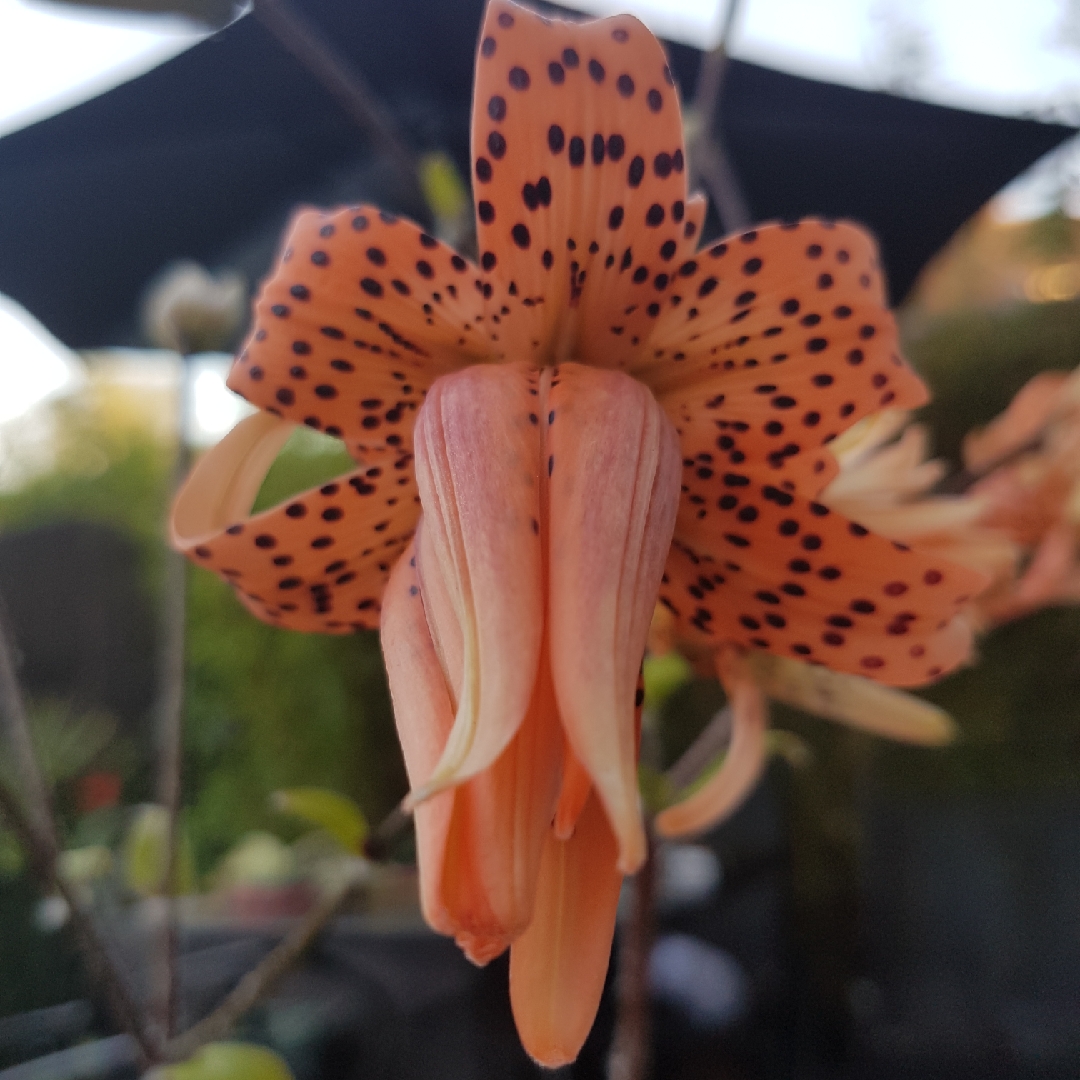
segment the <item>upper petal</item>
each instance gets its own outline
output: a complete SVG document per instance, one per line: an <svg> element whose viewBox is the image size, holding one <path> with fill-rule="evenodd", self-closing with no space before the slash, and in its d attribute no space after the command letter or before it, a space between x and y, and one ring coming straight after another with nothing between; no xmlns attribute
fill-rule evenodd
<svg viewBox="0 0 1080 1080"><path fill-rule="evenodd" d="M657 590L670 543L678 497L678 443L673 429L645 387L625 375L566 363L553 371L545 421L546 470L549 476L549 637L558 708L574 754L589 774L618 839L621 870L633 873L645 855L645 842L638 801L636 762L635 691Z"/></svg>
<svg viewBox="0 0 1080 1080"><path fill-rule="evenodd" d="M432 630L457 696L455 722L439 765L413 798L420 799L445 786L456 784L488 767L508 745L525 717L539 667L544 608L540 524L540 439L536 412L538 373L522 365L472 367L434 383L415 426L416 470L425 522L420 549L421 590L443 590L446 600L427 609Z"/></svg>
<svg viewBox="0 0 1080 1080"><path fill-rule="evenodd" d="M678 96L661 45L638 20L628 16L574 23L544 17L504 0L492 0L487 8L476 65L472 143L480 257L495 290L487 311L501 315L499 347L508 355L524 356L540 362L573 358L604 366L625 366L637 352L651 319L646 309L657 296L657 276L672 273L680 246L701 227L697 204L693 221L688 220L685 158Z"/></svg>
<svg viewBox="0 0 1080 1080"><path fill-rule="evenodd" d="M391 565L411 536L418 512L416 489L407 454L387 450L369 453L365 466L256 515L249 514L263 478L295 425L258 413L237 425L224 439L200 458L174 500L170 524L172 544L199 564L222 575L253 614L272 624L305 631L341 633L378 626L381 596Z"/></svg>
<svg viewBox="0 0 1080 1080"><path fill-rule="evenodd" d="M253 327L228 379L230 387L261 408L344 439L351 453L360 453L374 447L407 447L422 394L438 375L490 355L490 343L481 329L483 297L474 267L412 223L364 206L333 211L301 210L291 220L277 264L256 298Z"/></svg>

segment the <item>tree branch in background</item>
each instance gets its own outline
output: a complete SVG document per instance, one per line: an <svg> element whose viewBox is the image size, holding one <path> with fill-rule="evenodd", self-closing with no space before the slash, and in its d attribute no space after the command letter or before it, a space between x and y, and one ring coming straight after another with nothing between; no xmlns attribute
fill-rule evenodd
<svg viewBox="0 0 1080 1080"><path fill-rule="evenodd" d="M616 986L616 1023L608 1063L608 1080L645 1080L650 1066L652 1029L648 974L655 924L657 841L650 835L646 860L632 882L632 906L628 924L620 931Z"/></svg>
<svg viewBox="0 0 1080 1080"><path fill-rule="evenodd" d="M59 848L53 816L51 795L38 761L22 695L19 688L12 646L0 603L0 719L11 753L20 786L23 803L33 831L45 848L48 859L55 860Z"/></svg>
<svg viewBox="0 0 1080 1080"><path fill-rule="evenodd" d="M751 223L750 211L721 137L718 133L719 111L731 34L741 0L729 0L720 40L717 46L703 58L692 109L696 115L695 127L690 146L691 179L694 184L704 183L720 218L723 231L732 232L745 228Z"/></svg>
<svg viewBox="0 0 1080 1080"><path fill-rule="evenodd" d="M419 207L427 205L418 181L418 164L415 156L401 135L393 118L359 72L349 66L309 22L285 0L253 0L253 14L282 46L304 65L338 102L349 116L397 167L404 185L406 201Z"/></svg>
<svg viewBox="0 0 1080 1080"><path fill-rule="evenodd" d="M326 892L316 905L254 969L247 973L212 1013L166 1045L162 1053L163 1060L173 1062L186 1060L203 1045L226 1037L243 1015L265 996L311 944L318 934L337 912L356 884L356 875L347 874Z"/></svg>
<svg viewBox="0 0 1080 1080"><path fill-rule="evenodd" d="M155 1045L145 1028L140 1012L104 941L72 890L58 873L56 841L40 834L21 805L17 796L0 782L0 816L15 836L27 859L32 873L46 893L58 893L67 903L76 940L86 962L91 978L103 991L117 1025L131 1035L137 1043L143 1066L148 1065L156 1059ZM18 686L10 682L4 669L0 664L0 692L5 700L13 697L21 702Z"/></svg>
<svg viewBox="0 0 1080 1080"><path fill-rule="evenodd" d="M159 672L159 695L156 712L158 743L158 801L166 809L168 825L166 834L164 895L166 906L162 948L151 976L154 982L155 1020L160 1029L159 1039L163 1042L174 1035L179 996L178 975L179 930L175 899L180 855L180 816L182 792L183 716L184 707L187 561L179 552L167 550L163 601L162 646ZM177 418L177 440L170 500L175 496L189 471L192 457L187 438L190 416L189 360L183 353L180 359Z"/></svg>

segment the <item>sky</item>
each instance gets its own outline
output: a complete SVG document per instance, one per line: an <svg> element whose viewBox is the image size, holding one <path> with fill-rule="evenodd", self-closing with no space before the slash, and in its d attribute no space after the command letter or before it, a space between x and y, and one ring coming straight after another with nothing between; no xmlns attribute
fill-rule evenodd
<svg viewBox="0 0 1080 1080"><path fill-rule="evenodd" d="M740 0L730 45L732 55L792 72L873 89L902 86L904 92L933 101L992 112L1080 118L1080 1L1068 0ZM43 0L0 0L0 137L142 73L200 40L201 31L180 19L98 12ZM0 383L4 390L0 421L78 382L79 362L12 302L0 299ZM564 0L569 5L598 15L631 10L660 35L702 47L715 45L729 0ZM1003 217L1022 218L1045 212L1053 186L1046 169L1012 186L998 204ZM215 376L207 367L198 396L207 421L199 433L207 437L236 418L226 404L224 388L210 389ZM1065 149L1058 161L1080 176L1080 150Z"/></svg>

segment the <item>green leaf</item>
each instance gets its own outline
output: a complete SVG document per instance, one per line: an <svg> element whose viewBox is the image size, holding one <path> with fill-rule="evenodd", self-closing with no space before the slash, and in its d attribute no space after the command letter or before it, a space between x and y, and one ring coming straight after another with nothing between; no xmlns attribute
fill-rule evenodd
<svg viewBox="0 0 1080 1080"><path fill-rule="evenodd" d="M143 1080L293 1080L293 1074L280 1056L265 1047L237 1042L221 1042L207 1044L186 1062L155 1068Z"/></svg>
<svg viewBox="0 0 1080 1080"><path fill-rule="evenodd" d="M124 843L121 859L125 884L142 897L158 895L164 892L167 874L166 857L168 814L164 806L145 804L135 809ZM178 896L194 892L195 872L191 846L185 828L179 829L179 846L175 892Z"/></svg>
<svg viewBox="0 0 1080 1080"><path fill-rule="evenodd" d="M277 791L272 795L272 804L279 812L292 815L328 832L350 853L357 854L361 852L368 833L368 824L361 810L352 800L329 789L314 787L304 787Z"/></svg>
<svg viewBox="0 0 1080 1080"><path fill-rule="evenodd" d="M645 707L651 710L658 710L673 693L693 677L693 670L686 658L673 650L661 656L646 656L643 663L643 677L645 689Z"/></svg>
<svg viewBox="0 0 1080 1080"><path fill-rule="evenodd" d="M424 195L435 217L440 221L453 222L459 219L471 208L467 189L452 158L444 152L434 151L423 155L419 162L419 180Z"/></svg>
<svg viewBox="0 0 1080 1080"><path fill-rule="evenodd" d="M671 801L673 793L670 782L663 773L644 764L638 764L638 783L643 802L650 813L655 813L667 806Z"/></svg>
<svg viewBox="0 0 1080 1080"><path fill-rule="evenodd" d="M237 886L253 886L274 887L284 885L296 879L297 871L295 856L291 848L277 837L264 831L254 831L247 834L224 856L215 872L215 884L219 889Z"/></svg>

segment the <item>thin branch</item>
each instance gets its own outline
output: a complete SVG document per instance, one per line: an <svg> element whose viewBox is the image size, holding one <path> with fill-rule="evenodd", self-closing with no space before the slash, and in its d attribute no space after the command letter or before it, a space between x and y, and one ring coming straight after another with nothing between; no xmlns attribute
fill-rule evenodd
<svg viewBox="0 0 1080 1080"><path fill-rule="evenodd" d="M47 848L49 857L54 860L59 847L53 816L51 796L37 758L23 698L19 686L10 638L0 604L0 716L12 753L14 766L22 788L22 795L34 832Z"/></svg>
<svg viewBox="0 0 1080 1080"><path fill-rule="evenodd" d="M182 554L167 550L163 601L162 644L159 665L159 693L156 711L158 746L158 800L167 812L164 891L166 908L161 947L156 964L151 966L156 1018L162 1042L174 1035L178 1004L178 969L179 931L175 897L178 875L180 840L179 822L182 794L183 712L185 679L187 608L186 600L187 562ZM180 359L177 418L177 441L170 495L175 498L190 468L191 452L187 440L191 406L189 391L189 358L183 353Z"/></svg>
<svg viewBox="0 0 1080 1080"><path fill-rule="evenodd" d="M350 117L395 164L406 187L406 200L420 206L427 205L418 183L417 162L392 117L359 72L348 64L308 21L285 0L253 0L253 10L256 17L277 40L316 77Z"/></svg>
<svg viewBox="0 0 1080 1080"><path fill-rule="evenodd" d="M616 1025L608 1062L608 1080L645 1080L650 1066L652 1029L648 982L649 964L655 926L656 856L656 841L650 838L646 860L633 881L633 901L630 919L620 938L616 987L617 1007Z"/></svg>
<svg viewBox="0 0 1080 1080"><path fill-rule="evenodd" d="M140 1012L105 943L72 889L58 872L55 849L38 833L20 805L18 798L0 782L0 815L19 843L28 861L31 871L44 892L58 892L68 905L73 930L93 981L102 988L118 1026L129 1033L138 1045L142 1065L146 1066L157 1058L155 1045L145 1028Z"/></svg>
<svg viewBox="0 0 1080 1080"><path fill-rule="evenodd" d="M749 208L718 129L719 109L727 64L730 39L741 0L729 0L720 40L717 46L702 59L693 107L698 116L699 130L692 147L691 164L694 180L704 184L713 200L724 231L729 232L745 228L751 221Z"/></svg>
<svg viewBox="0 0 1080 1080"><path fill-rule="evenodd" d="M242 1016L265 996L311 944L327 923L336 913L356 883L355 876L348 875L326 892L316 905L254 969L247 973L212 1013L166 1045L162 1055L164 1060L173 1062L185 1060L205 1044L226 1037Z"/></svg>
<svg viewBox="0 0 1080 1080"><path fill-rule="evenodd" d="M382 861L386 859L391 845L412 820L412 814L399 804L371 831L363 846L363 855L373 861Z"/></svg>
<svg viewBox="0 0 1080 1080"><path fill-rule="evenodd" d="M730 705L725 705L712 718L689 747L667 771L666 777L674 791L679 791L693 783L716 757L727 748L731 740L733 715Z"/></svg>

